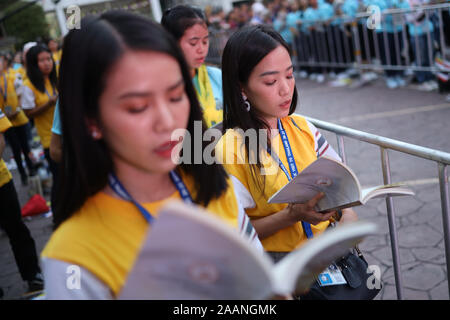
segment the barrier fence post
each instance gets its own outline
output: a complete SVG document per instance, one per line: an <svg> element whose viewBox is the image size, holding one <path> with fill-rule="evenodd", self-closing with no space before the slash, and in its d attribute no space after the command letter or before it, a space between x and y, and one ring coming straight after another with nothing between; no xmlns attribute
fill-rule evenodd
<svg viewBox="0 0 450 320"><path fill-rule="evenodd" d="M403 289L401 272L399 255L398 240L396 223L395 218L395 214L392 197L387 197L386 201L389 229L390 234L393 264L395 280L398 301L403 299ZM388 150L380 146L383 176L384 184L391 184L391 176L389 160L388 154Z"/></svg>
<svg viewBox="0 0 450 320"><path fill-rule="evenodd" d="M449 293L450 298L450 217L449 192L447 172L447 167L445 164L439 163L438 164L439 180L442 212L444 235L444 239L446 255L447 273L447 277Z"/></svg>
<svg viewBox="0 0 450 320"><path fill-rule="evenodd" d="M345 152L344 142L343 137L342 135L336 135L337 137L338 149L338 153L341 158L343 163L347 164Z"/></svg>

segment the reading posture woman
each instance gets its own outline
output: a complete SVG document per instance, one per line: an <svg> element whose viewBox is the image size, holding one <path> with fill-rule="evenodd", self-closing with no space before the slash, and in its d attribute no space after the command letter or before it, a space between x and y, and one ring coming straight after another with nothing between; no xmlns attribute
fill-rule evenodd
<svg viewBox="0 0 450 320"><path fill-rule="evenodd" d="M267 26L255 26L241 29L231 36L225 47L222 60L224 103L224 133L216 148L216 155L223 163L228 172L239 181L237 188L243 205L253 224L265 249L277 260L300 245L308 238L326 229L336 212L320 213L314 210L315 205L324 195L319 193L307 203L290 205L286 204L269 204L267 200L307 166L319 157L325 155L339 159L339 157L316 128L302 116L293 114L297 105L298 95L296 90L293 65L290 56L288 45L276 31ZM342 210L342 221L356 220L356 213L350 209ZM256 144L249 141L253 131L258 140ZM262 137L256 130L262 130L267 134Z"/></svg>
<svg viewBox="0 0 450 320"><path fill-rule="evenodd" d="M57 215L62 220L42 253L46 296L51 299L76 298L116 298L124 284L146 234L157 216L158 209L168 200L178 199L199 204L237 230L240 208L232 183L221 165L189 164L184 163L177 165L172 158L174 149L181 141L171 141L174 129L184 129L193 134L194 121L202 122L202 114L184 57L176 42L162 27L140 16L120 11L106 13L98 17L87 17L82 20L80 30L71 30L65 39L60 70L60 111L63 135L61 195ZM67 286L67 272L72 265L81 269L80 290L71 290ZM181 230L180 234L166 235L184 237Z"/></svg>

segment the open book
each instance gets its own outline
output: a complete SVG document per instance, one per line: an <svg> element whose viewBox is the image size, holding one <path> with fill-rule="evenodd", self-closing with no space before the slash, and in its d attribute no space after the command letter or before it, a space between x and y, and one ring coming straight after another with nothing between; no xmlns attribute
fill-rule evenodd
<svg viewBox="0 0 450 320"><path fill-rule="evenodd" d="M300 248L290 253L276 265L265 252L258 251L237 231L213 215L198 207L178 202L171 202L162 208L148 235L119 295L119 299L167 299L171 300L182 299L192 300L209 299L267 299L277 294L283 295L298 292L303 292L308 289L317 276L337 258L347 254L349 249L361 241L364 237L375 233L376 225L369 222L358 222L337 227L309 240Z"/></svg>
<svg viewBox="0 0 450 320"><path fill-rule="evenodd" d="M342 162L326 157L321 157L312 163L281 189L271 196L268 203L304 203L314 197L317 193L321 192L325 193L325 197L317 203L316 208L318 212L330 210L334 210L361 205L365 204L369 199L388 196L414 195L414 192L408 188L398 184L385 185L363 189L362 188L358 179L352 170Z"/></svg>

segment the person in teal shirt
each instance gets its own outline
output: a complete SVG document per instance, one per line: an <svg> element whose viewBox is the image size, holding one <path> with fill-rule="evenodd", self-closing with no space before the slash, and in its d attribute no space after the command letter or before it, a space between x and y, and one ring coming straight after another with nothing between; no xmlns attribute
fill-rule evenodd
<svg viewBox="0 0 450 320"><path fill-rule="evenodd" d="M407 15L409 39L410 39L410 44L414 54L415 60L415 64L418 66L430 66L429 46L433 47L433 36L434 28L433 24L426 16L424 10L418 10ZM435 88L434 75L429 71L415 71L415 77L420 86L419 88L424 90L429 91ZM412 7L420 6L422 2L418 1L411 1ZM430 33L430 43L428 43L428 33ZM434 59L433 55L430 59Z"/></svg>
<svg viewBox="0 0 450 320"><path fill-rule="evenodd" d="M326 52L327 48L323 46L325 39L324 27L318 22L324 19L326 11L320 8L317 0L309 0L309 7L305 11L303 15L302 25L301 29L303 33L307 35L311 57L312 56L314 62L326 62ZM325 68L315 67L311 67L310 80L316 80L320 83L325 80L323 73L327 70Z"/></svg>
<svg viewBox="0 0 450 320"><path fill-rule="evenodd" d="M403 64L400 58L403 45L404 47L402 34L403 30L403 17L399 14L389 14L383 16L380 26L375 29L377 42L378 42L380 52L380 56L382 65L387 65L398 66ZM391 9L406 9L410 7L407 1L399 0L367 0L366 2L367 6L371 5L375 5L379 7L381 12ZM404 77L403 71L399 70L386 69L385 72L387 87L391 89L406 85Z"/></svg>

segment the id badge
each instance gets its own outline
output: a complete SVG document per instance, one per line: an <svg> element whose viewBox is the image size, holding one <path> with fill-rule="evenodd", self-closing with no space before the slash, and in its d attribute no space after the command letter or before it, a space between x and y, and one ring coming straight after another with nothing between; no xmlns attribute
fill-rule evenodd
<svg viewBox="0 0 450 320"><path fill-rule="evenodd" d="M337 265L333 263L328 267L320 274L319 275L317 280L320 286L330 286L335 285L346 284L347 282L344 277L340 269Z"/></svg>

